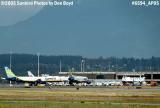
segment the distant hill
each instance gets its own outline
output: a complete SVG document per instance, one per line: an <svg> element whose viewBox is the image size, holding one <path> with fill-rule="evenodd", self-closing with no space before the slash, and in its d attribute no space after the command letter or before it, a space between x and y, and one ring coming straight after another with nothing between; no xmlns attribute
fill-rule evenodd
<svg viewBox="0 0 160 108"><path fill-rule="evenodd" d="M43 8L40 12L26 20L18 23L14 25L5 27L0 27L0 45L1 53L7 53L10 49L14 52L23 53L35 53L40 52L44 54L55 54L57 55L62 54L83 55L89 57L94 57L103 56L107 57L111 56L124 57L144 57L159 56L160 52L159 48L160 44L159 40L160 40L159 36L160 32L158 28L160 28L160 24L158 23L160 18L160 13L159 15L160 8L156 7L143 7L141 8L132 6L130 0L119 1L115 0L78 0L74 0L81 2L71 7L59 6L51 7L47 6Z"/></svg>

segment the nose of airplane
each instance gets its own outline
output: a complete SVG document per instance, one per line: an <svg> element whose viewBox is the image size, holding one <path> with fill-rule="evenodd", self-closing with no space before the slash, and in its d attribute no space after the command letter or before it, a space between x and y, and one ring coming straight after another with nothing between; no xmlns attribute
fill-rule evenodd
<svg viewBox="0 0 160 108"><path fill-rule="evenodd" d="M67 79L70 81L74 81L74 76L73 78L72 76Z"/></svg>
<svg viewBox="0 0 160 108"><path fill-rule="evenodd" d="M91 84L91 81L89 80L87 80L87 84Z"/></svg>

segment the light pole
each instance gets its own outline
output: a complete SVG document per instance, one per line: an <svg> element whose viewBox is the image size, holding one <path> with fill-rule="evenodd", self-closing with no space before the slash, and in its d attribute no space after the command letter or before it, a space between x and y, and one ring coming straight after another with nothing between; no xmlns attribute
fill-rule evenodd
<svg viewBox="0 0 160 108"><path fill-rule="evenodd" d="M111 69L110 68L111 68L110 65L110 61L109 63L109 73Z"/></svg>
<svg viewBox="0 0 160 108"><path fill-rule="evenodd" d="M12 67L12 52L10 52L10 70Z"/></svg>
<svg viewBox="0 0 160 108"><path fill-rule="evenodd" d="M12 66L12 52L10 52L10 58L9 56L10 60L10 64L9 62L10 66L11 71L12 69L11 70ZM12 82L10 80L9 84L10 82L10 86L12 86Z"/></svg>
<svg viewBox="0 0 160 108"><path fill-rule="evenodd" d="M81 63L81 72L85 71L84 70L84 60L82 58Z"/></svg>
<svg viewBox="0 0 160 108"><path fill-rule="evenodd" d="M83 72L85 72L85 60L83 60Z"/></svg>
<svg viewBox="0 0 160 108"><path fill-rule="evenodd" d="M37 54L38 60L38 78L39 76L39 58L40 54L39 53Z"/></svg>
<svg viewBox="0 0 160 108"><path fill-rule="evenodd" d="M83 58L81 61L81 71L82 73L82 68Z"/></svg>
<svg viewBox="0 0 160 108"><path fill-rule="evenodd" d="M150 66L151 76L151 80L153 80L153 75L152 66Z"/></svg>
<svg viewBox="0 0 160 108"><path fill-rule="evenodd" d="M61 59L60 61L60 65L59 66L60 70L59 70L61 73Z"/></svg>
<svg viewBox="0 0 160 108"><path fill-rule="evenodd" d="M118 78L117 74L118 70L118 66L117 59L119 58L115 58L116 62L115 69L116 67L116 81Z"/></svg>

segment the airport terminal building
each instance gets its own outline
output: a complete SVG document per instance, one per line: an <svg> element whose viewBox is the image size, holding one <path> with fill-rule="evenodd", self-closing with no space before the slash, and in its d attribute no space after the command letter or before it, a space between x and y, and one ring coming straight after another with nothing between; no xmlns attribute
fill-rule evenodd
<svg viewBox="0 0 160 108"><path fill-rule="evenodd" d="M71 72L73 73L69 72L59 72L59 75L67 76L71 74L79 76L86 76L90 79L113 79L111 80L116 79L120 79L118 80L122 79L123 76L135 77L139 77L140 75L144 77L145 77L146 82L150 82L152 80L156 81L160 83L160 72Z"/></svg>

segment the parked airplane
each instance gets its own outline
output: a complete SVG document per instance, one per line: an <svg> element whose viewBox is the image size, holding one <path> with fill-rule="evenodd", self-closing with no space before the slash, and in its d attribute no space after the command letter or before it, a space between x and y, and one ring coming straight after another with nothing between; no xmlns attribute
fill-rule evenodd
<svg viewBox="0 0 160 108"><path fill-rule="evenodd" d="M47 78L51 78L56 77L58 79L59 77L59 80L66 82L64 81L69 81L68 78L70 77L64 76L51 76L47 74L42 74L42 77L45 77L47 80ZM34 75L33 74L31 71L28 71L28 76L31 77L37 77Z"/></svg>
<svg viewBox="0 0 160 108"><path fill-rule="evenodd" d="M62 78L58 76L54 76L40 77L35 77L31 72L27 72L31 75L27 76L17 76L11 71L12 70L7 67L5 67L5 71L6 71L7 78L4 79L11 81L20 82L28 83L30 86L33 85L35 86L39 84L47 84L47 85L51 82L63 82L63 79Z"/></svg>
<svg viewBox="0 0 160 108"><path fill-rule="evenodd" d="M75 76L71 75L70 77L68 76L56 76L58 77L64 82L69 82L70 85L73 85L73 83L77 83L75 84L81 83L85 83L90 84L91 83L88 79L87 77L79 76ZM29 70L28 72L28 76L35 77L33 74L33 72L32 74ZM54 77L52 76L46 76L49 77Z"/></svg>
<svg viewBox="0 0 160 108"><path fill-rule="evenodd" d="M91 82L87 77L81 76L76 76L72 75L67 79L69 80L69 84L72 85L75 83L77 84L80 83L85 83L90 84Z"/></svg>

